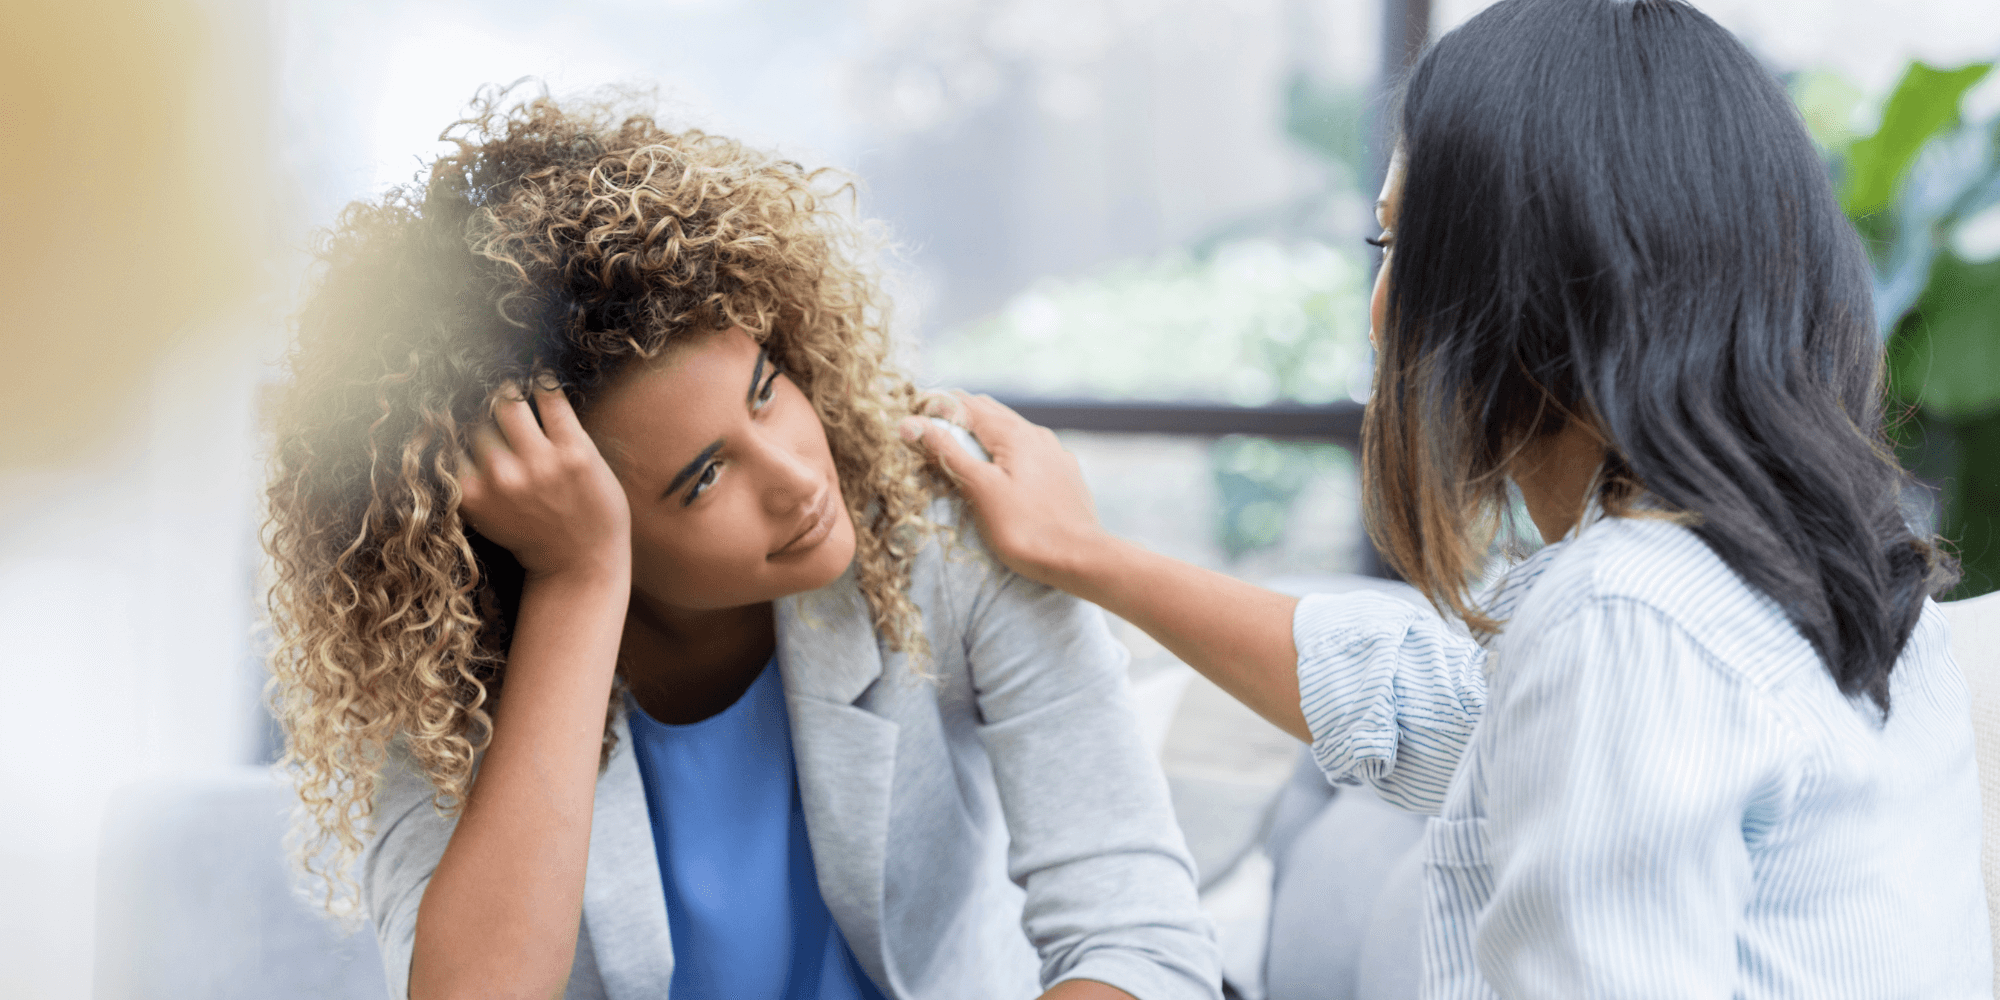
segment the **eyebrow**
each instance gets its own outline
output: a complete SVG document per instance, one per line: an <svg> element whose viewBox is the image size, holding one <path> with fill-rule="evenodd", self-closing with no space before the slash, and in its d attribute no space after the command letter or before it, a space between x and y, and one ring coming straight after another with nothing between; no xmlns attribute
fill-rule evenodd
<svg viewBox="0 0 2000 1000"><path fill-rule="evenodd" d="M758 388L766 364L768 349L760 348L753 371L748 392L746 394L746 404L754 406Z"/></svg>

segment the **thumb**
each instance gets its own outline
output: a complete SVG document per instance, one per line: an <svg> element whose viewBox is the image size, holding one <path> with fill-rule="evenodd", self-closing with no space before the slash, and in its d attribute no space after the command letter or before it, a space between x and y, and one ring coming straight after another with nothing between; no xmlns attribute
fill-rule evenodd
<svg viewBox="0 0 2000 1000"><path fill-rule="evenodd" d="M930 458L943 468L953 479L962 485L973 483L975 487L984 486L988 477L1002 474L991 463L969 453L952 434L947 425L939 421L914 416L905 418L899 426L900 435L907 441L920 444Z"/></svg>

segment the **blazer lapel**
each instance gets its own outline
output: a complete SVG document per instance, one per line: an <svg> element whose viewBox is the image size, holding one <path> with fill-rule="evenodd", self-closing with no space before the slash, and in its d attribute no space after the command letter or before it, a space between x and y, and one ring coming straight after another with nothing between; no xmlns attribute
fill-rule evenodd
<svg viewBox="0 0 2000 1000"><path fill-rule="evenodd" d="M800 791L821 895L864 970L895 997L903 992L888 961L883 931L884 875L898 725L853 704L883 673L881 654L864 597L855 586L851 570L826 588L776 601L778 653L787 699Z"/></svg>
<svg viewBox="0 0 2000 1000"><path fill-rule="evenodd" d="M613 726L618 743L596 788L582 914L608 1000L647 1000L664 995L675 967L666 906L644 789L627 720L621 711Z"/></svg>

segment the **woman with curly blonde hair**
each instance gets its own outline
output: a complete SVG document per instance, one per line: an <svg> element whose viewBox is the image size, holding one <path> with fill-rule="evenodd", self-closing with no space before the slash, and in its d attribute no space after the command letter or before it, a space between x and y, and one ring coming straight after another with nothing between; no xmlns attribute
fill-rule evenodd
<svg viewBox="0 0 2000 1000"><path fill-rule="evenodd" d="M1094 608L1005 571L957 523L957 500L896 435L920 398L890 363L886 300L867 261L865 231L833 206L826 176L711 134L675 131L610 106L486 96L448 135L458 149L433 163L427 183L349 207L320 247L325 269L302 312L276 428L267 543L273 559L274 688L308 822L303 850L335 903L357 884L396 996L948 997L1215 997L1218 960L1161 777L1132 726L1119 649Z"/></svg>

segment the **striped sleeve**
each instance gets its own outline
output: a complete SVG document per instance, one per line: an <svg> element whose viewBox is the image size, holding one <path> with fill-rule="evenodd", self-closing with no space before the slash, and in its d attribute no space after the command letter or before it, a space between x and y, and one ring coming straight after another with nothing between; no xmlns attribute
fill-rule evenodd
<svg viewBox="0 0 2000 1000"><path fill-rule="evenodd" d="M1305 596L1298 604L1293 622L1302 710L1312 733L1315 761L1330 780L1359 779L1371 784L1385 800L1412 811L1436 815L1486 702L1485 650L1433 613L1387 595L1367 592Z"/></svg>

